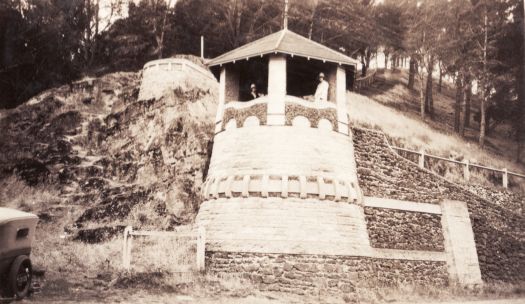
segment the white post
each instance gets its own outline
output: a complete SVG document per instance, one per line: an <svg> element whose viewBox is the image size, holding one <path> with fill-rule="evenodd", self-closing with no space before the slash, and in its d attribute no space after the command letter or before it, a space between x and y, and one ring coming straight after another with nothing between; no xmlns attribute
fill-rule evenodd
<svg viewBox="0 0 525 304"><path fill-rule="evenodd" d="M201 59L204 59L204 38L201 34Z"/></svg>
<svg viewBox="0 0 525 304"><path fill-rule="evenodd" d="M221 132L222 128L222 122L225 102L226 96L226 68L227 67L223 66L221 68L219 84L219 100L217 108L217 112L215 122L215 133ZM223 122L226 123L228 122Z"/></svg>
<svg viewBox="0 0 525 304"><path fill-rule="evenodd" d="M508 172L507 168L504 168L503 170L502 183L504 188L508 188Z"/></svg>
<svg viewBox="0 0 525 304"><path fill-rule="evenodd" d="M425 156L425 150L423 149L420 150L419 161L419 166L420 168L424 168Z"/></svg>
<svg viewBox="0 0 525 304"><path fill-rule="evenodd" d="M349 134L348 119L346 103L346 70L341 66L337 66L336 71L336 79L335 83L336 85L335 92L335 96L337 108L338 132L347 135Z"/></svg>
<svg viewBox="0 0 525 304"><path fill-rule="evenodd" d="M205 229L202 225L198 227L197 246L197 250L196 254L197 260L197 267L198 271L204 271L205 269L205 241L206 243L205 234Z"/></svg>
<svg viewBox="0 0 525 304"><path fill-rule="evenodd" d="M468 182L470 179L469 161L470 160L465 160L464 163L465 167L464 168L464 180Z"/></svg>

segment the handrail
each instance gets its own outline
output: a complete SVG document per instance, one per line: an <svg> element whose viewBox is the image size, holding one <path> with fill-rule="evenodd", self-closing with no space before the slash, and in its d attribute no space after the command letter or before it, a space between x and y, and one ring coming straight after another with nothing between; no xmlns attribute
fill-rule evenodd
<svg viewBox="0 0 525 304"><path fill-rule="evenodd" d="M374 77L377 72L377 70L372 71L374 72L367 74L369 75L363 76L365 77L356 78L356 81L362 81L372 77Z"/></svg>
<svg viewBox="0 0 525 304"><path fill-rule="evenodd" d="M355 81L355 88L356 90L360 90L364 85L368 86L372 84L374 82L376 73L377 73L377 70L375 70L366 76L360 78L356 78Z"/></svg>
<svg viewBox="0 0 525 304"><path fill-rule="evenodd" d="M323 101L319 102L319 101L314 102L305 100L301 98L290 95L287 95L285 99L285 103L291 103L303 106L307 108L320 110L327 109L337 109L337 105L335 103L328 101Z"/></svg>
<svg viewBox="0 0 525 304"><path fill-rule="evenodd" d="M425 157L433 158L465 166L464 171L464 178L468 181L470 177L470 173L469 168L472 167L502 173L502 184L504 188L508 188L508 175L510 175L521 178L525 179L525 175L523 174L508 171L506 168L500 169L489 167L483 165L475 164L470 163L468 160L462 161L455 160L433 155L426 154L424 150L420 151L416 151L400 147L391 146L391 148L398 151L402 151L419 155L419 166L424 168L424 161Z"/></svg>
<svg viewBox="0 0 525 304"><path fill-rule="evenodd" d="M234 109L243 109L248 108L254 105L260 104L264 104L268 103L268 97L266 96L262 96L258 98L250 101L230 101L224 104L224 110L231 108Z"/></svg>
<svg viewBox="0 0 525 304"><path fill-rule="evenodd" d="M197 244L196 259L197 270L202 271L205 269L205 229L203 226L195 227L189 231L181 232L183 231L137 231L133 230L132 226L127 226L124 230L122 259L123 261L123 266L126 270L130 270L131 266L131 259L132 257L131 252L133 236L175 236L189 238L194 236L195 240L191 242Z"/></svg>

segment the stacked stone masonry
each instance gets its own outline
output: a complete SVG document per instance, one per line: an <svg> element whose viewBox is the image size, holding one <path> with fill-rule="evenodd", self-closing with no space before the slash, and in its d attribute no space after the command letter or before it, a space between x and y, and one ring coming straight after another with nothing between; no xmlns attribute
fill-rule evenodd
<svg viewBox="0 0 525 304"><path fill-rule="evenodd" d="M268 254L237 252L206 252L206 258L207 264L206 269L213 273L230 273L248 279L257 284L260 290L291 292L301 294L317 294L321 292L339 294L343 293L351 297L361 288L391 287L408 285L423 286L445 286L448 282L448 276L445 262L415 261L346 256L323 255L287 254Z"/></svg>
<svg viewBox="0 0 525 304"><path fill-rule="evenodd" d="M331 103L326 103L322 105L302 101L299 103L294 99L290 99L295 102L288 102L285 106L285 125L289 126L294 125L294 119L300 117L306 120L309 127L316 128L320 128L338 131L337 110ZM251 102L230 102L224 110L222 121L222 126L221 130L227 129L229 125L234 123L236 128L245 127L246 118L255 117L258 121L257 125L267 125L267 97L263 97ZM329 125L325 128L324 122ZM234 104L234 106L229 105Z"/></svg>
<svg viewBox="0 0 525 304"><path fill-rule="evenodd" d="M414 164L396 155L389 147L383 134L372 130L352 128L359 184L365 196L370 196L437 204L446 199L467 202L469 210L482 277L485 282L501 281L506 282L517 282L525 280L525 221L523 214L505 208L482 198L469 191L430 172L419 168Z"/></svg>
<svg viewBox="0 0 525 304"><path fill-rule="evenodd" d="M329 121L332 125L332 130L338 130L337 117L337 112L335 108L328 108L322 109L308 108L301 105L295 104L286 104L285 108L286 120L285 125L292 125L293 118L300 116L306 117L310 123L311 127L317 128L320 120L325 119Z"/></svg>
<svg viewBox="0 0 525 304"><path fill-rule="evenodd" d="M258 119L260 125L266 125L267 121L267 104L263 103L255 104L249 107L241 109L231 108L225 108L224 112L222 129L224 130L229 122L234 119L236 123L236 127L243 127L245 122L247 118L252 116Z"/></svg>
<svg viewBox="0 0 525 304"><path fill-rule="evenodd" d="M444 247L443 232L441 226L441 216L437 214L432 214L389 209L375 208L365 207L364 210L371 247L380 248L431 251L444 251Z"/></svg>

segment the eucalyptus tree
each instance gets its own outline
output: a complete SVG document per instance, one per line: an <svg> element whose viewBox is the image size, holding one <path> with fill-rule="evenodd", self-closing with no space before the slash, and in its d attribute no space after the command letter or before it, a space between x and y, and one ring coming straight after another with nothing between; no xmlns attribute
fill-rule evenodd
<svg viewBox="0 0 525 304"><path fill-rule="evenodd" d="M417 71L411 71L418 76L419 83L420 115L423 120L428 112L433 117L432 76L436 60L436 55L440 47L442 36L442 17L440 13L442 1L428 1L407 1L405 5L409 17L408 28L404 43L407 50L411 55L411 59L416 62L419 68Z"/></svg>

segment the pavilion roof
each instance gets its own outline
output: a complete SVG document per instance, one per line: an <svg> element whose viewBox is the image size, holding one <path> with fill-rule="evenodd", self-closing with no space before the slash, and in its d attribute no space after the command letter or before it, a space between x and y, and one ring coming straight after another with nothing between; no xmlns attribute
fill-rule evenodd
<svg viewBox="0 0 525 304"><path fill-rule="evenodd" d="M321 44L286 29L280 31L269 35L252 42L239 47L233 50L219 56L211 60L208 64L209 67L215 66L237 61L244 60L254 57L274 53L279 53L319 60L331 62L343 65L349 65L356 66L359 62L356 60Z"/></svg>

